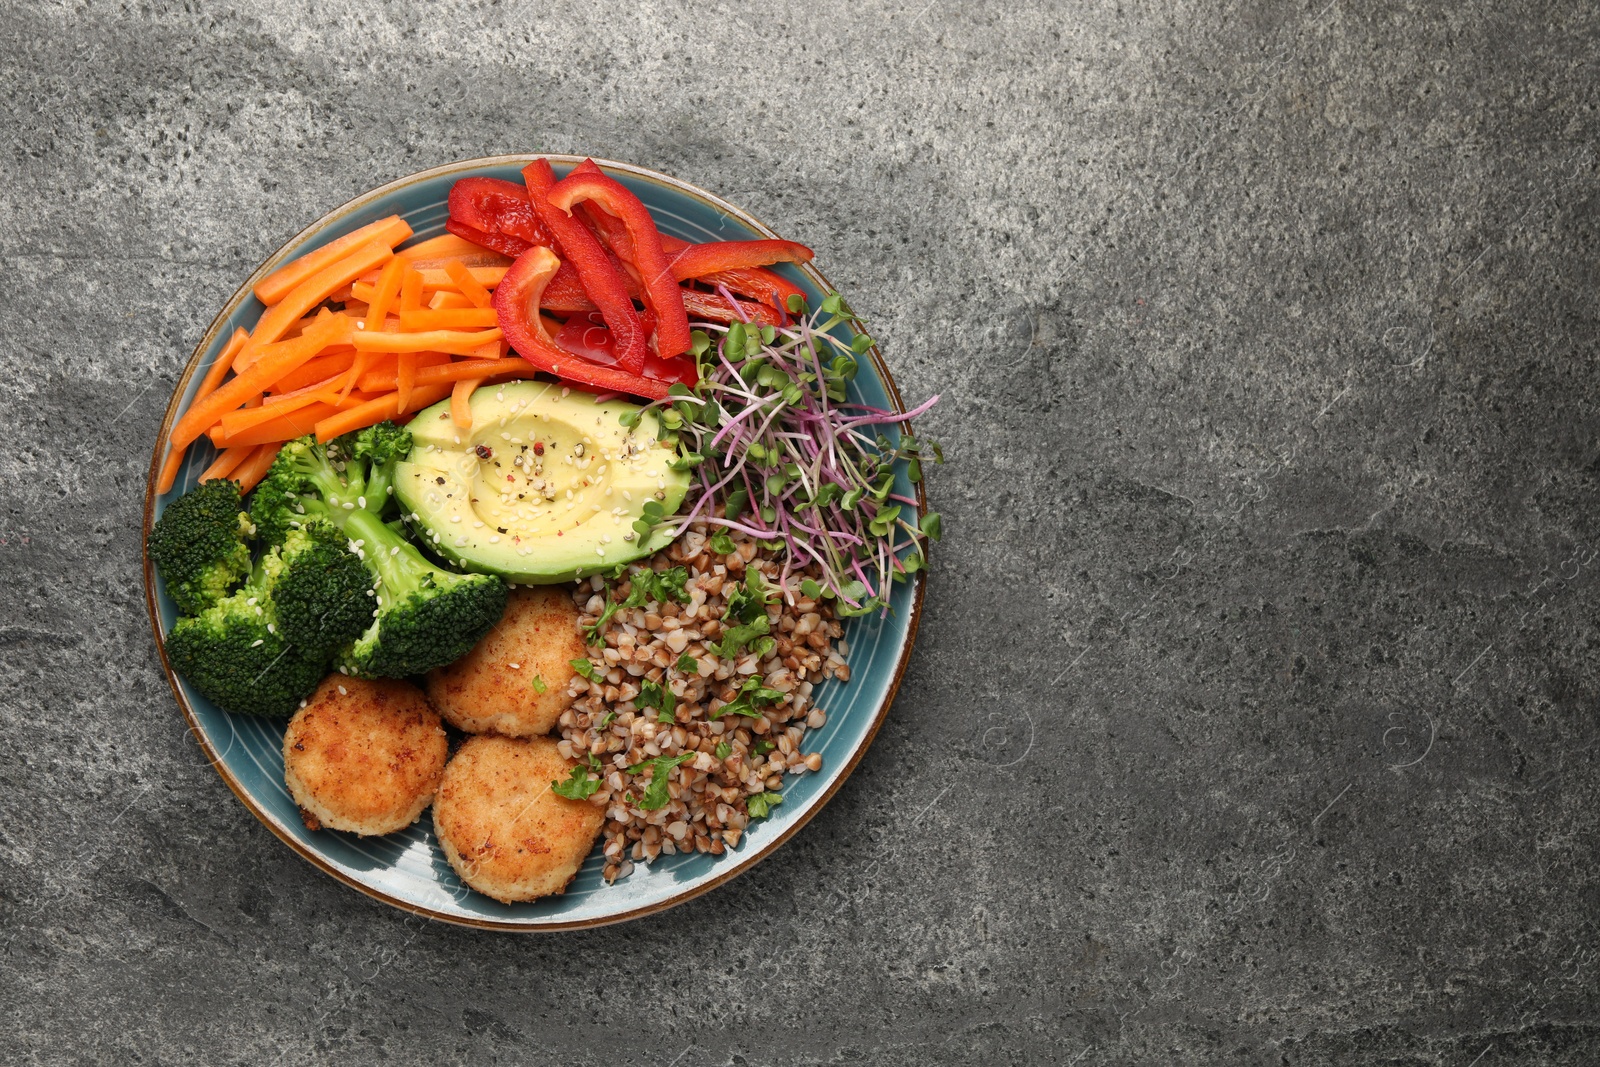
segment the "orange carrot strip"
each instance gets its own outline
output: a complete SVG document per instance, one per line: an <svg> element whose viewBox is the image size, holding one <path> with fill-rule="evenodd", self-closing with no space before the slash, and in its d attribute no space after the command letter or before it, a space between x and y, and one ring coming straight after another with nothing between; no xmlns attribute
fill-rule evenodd
<svg viewBox="0 0 1600 1067"><path fill-rule="evenodd" d="M310 433L319 420L338 413L341 409L334 405L323 402L314 402L255 426L246 428L231 436L223 434L220 424L207 433L213 444L219 448L240 445L255 445L285 441Z"/></svg>
<svg viewBox="0 0 1600 1067"><path fill-rule="evenodd" d="M190 404L196 403L214 391L231 366L235 356L247 341L250 334L242 328L237 328L204 376ZM186 454L187 446L172 445L169 440L168 456L158 477L157 494L163 494L171 490Z"/></svg>
<svg viewBox="0 0 1600 1067"><path fill-rule="evenodd" d="M240 482L241 493L247 493L259 483L269 470L280 449L280 443L264 443L255 449L251 454L233 473L234 479Z"/></svg>
<svg viewBox="0 0 1600 1067"><path fill-rule="evenodd" d="M479 377L463 379L455 382L451 394L451 415L453 423L460 428L470 429L473 424L470 402L471 395L485 379Z"/></svg>
<svg viewBox="0 0 1600 1067"><path fill-rule="evenodd" d="M457 289L457 284L450 276L447 270L438 268L424 268L417 271L421 275L423 289ZM469 267L468 272L475 282L486 289L492 289L498 286L508 270L506 267Z"/></svg>
<svg viewBox="0 0 1600 1067"><path fill-rule="evenodd" d="M397 394L391 393L373 399L355 408L325 417L316 424L317 440L324 443L345 433L381 422L419 409L440 400L451 392L449 385L414 388L408 404L404 408L397 403Z"/></svg>
<svg viewBox="0 0 1600 1067"><path fill-rule="evenodd" d="M398 406L403 409L408 401L414 385L417 368L417 358L415 353L407 352L398 353L396 388Z"/></svg>
<svg viewBox="0 0 1600 1067"><path fill-rule="evenodd" d="M359 247L376 241L391 249L411 236L412 228L397 216L391 216L365 226L301 256L275 271L255 286L254 293L263 304L270 306L279 302L301 283L324 268L348 255ZM334 290L347 283L341 282Z"/></svg>
<svg viewBox="0 0 1600 1067"><path fill-rule="evenodd" d="M489 308L492 297L490 293L473 275L466 265L458 261L451 261L445 265L445 271L449 279L455 283L460 292L479 308Z"/></svg>
<svg viewBox="0 0 1600 1067"><path fill-rule="evenodd" d="M254 446L234 446L221 451L212 464L199 476L198 481L202 483L214 479L227 477L232 471L240 465L253 450Z"/></svg>
<svg viewBox="0 0 1600 1067"><path fill-rule="evenodd" d="M397 254L413 264L423 260L441 260L454 257L492 257L498 263L504 263L508 258L451 234L444 234L420 242L400 250Z"/></svg>
<svg viewBox="0 0 1600 1067"><path fill-rule="evenodd" d="M456 382L469 378L512 376L530 377L538 371L526 361L519 358L498 360L458 360L430 367L421 367L417 370L413 388ZM369 371L361 380L360 388L369 392L395 391L398 377L393 369Z"/></svg>
<svg viewBox="0 0 1600 1067"><path fill-rule="evenodd" d="M497 328L474 332L436 330L410 333L361 331L354 334L352 341L358 351L401 352L437 351L458 355L468 355L488 344L502 339L502 332Z"/></svg>
<svg viewBox="0 0 1600 1067"><path fill-rule="evenodd" d="M308 362L330 343L347 339L353 325L348 317L327 313L300 337L263 347L255 364L191 406L173 428L171 441L176 448L187 445L229 411L262 392L287 374Z"/></svg>
<svg viewBox="0 0 1600 1067"><path fill-rule="evenodd" d="M264 345L280 340L292 324L325 300L332 291L348 283L364 271L393 257L392 249L380 242L372 242L361 246L350 255L331 264L305 279L278 303L268 308L259 319L250 339L235 361L236 370L248 368Z"/></svg>
<svg viewBox="0 0 1600 1067"><path fill-rule="evenodd" d="M472 303L460 293L448 290L436 290L426 306L431 310L440 310L473 307Z"/></svg>
<svg viewBox="0 0 1600 1067"><path fill-rule="evenodd" d="M485 328L497 326L496 312L490 307L471 307L473 308L433 310L423 309L401 311L400 322L403 331L412 332L439 329Z"/></svg>
<svg viewBox="0 0 1600 1067"><path fill-rule="evenodd" d="M349 370L357 358L357 354L351 349L344 352L319 355L296 370L283 376L273 387L275 395L266 399L269 404L304 387Z"/></svg>
<svg viewBox="0 0 1600 1067"><path fill-rule="evenodd" d="M399 310L401 314L408 310L420 309L420 297L422 285L422 278L420 273L408 268L403 271L400 288Z"/></svg>
<svg viewBox="0 0 1600 1067"><path fill-rule="evenodd" d="M385 265L369 298L369 304L364 322L366 330L380 329L393 306L395 298L400 290L402 277L405 272L405 263L397 257Z"/></svg>
<svg viewBox="0 0 1600 1067"><path fill-rule="evenodd" d="M338 289L331 293L327 299L334 302L343 303L347 302L352 299L352 289L349 284Z"/></svg>

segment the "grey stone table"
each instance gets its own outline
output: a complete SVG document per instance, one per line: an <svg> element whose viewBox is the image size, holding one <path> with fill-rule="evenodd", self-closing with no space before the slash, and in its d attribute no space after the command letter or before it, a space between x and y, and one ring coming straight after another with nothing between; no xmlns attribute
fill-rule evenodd
<svg viewBox="0 0 1600 1067"><path fill-rule="evenodd" d="M1414 4L1364 0L982 5L926 0L807 5L193 2L63 5L11 1L0 16L0 391L11 428L0 444L0 991L0 1063L1197 1064L1573 1065L1600 1062L1599 516L1600 432L1596 331L1600 12L1593 3ZM137 521L151 441L171 385L211 314L261 258L321 211L394 176L466 156L533 150L589 153L649 165L714 190L809 244L879 334L908 397L943 396L926 423L952 457L929 481L947 523L916 656L889 723L854 778L802 835L745 878L656 919L584 934L519 938L422 923L346 889L294 857L236 802L187 734L158 668L142 604Z"/></svg>

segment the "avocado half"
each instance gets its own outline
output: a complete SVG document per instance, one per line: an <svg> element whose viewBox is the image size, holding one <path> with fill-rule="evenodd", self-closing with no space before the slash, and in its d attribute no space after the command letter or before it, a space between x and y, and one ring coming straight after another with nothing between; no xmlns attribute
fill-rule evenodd
<svg viewBox="0 0 1600 1067"><path fill-rule="evenodd" d="M454 423L449 399L422 411L407 425L414 442L411 454L396 467L395 491L415 532L439 555L468 571L495 574L515 583L544 584L570 581L658 551L672 541L669 522L642 539L632 527L647 501L657 500L667 516L679 509L689 486L689 473L670 468L677 449L659 442L656 412L648 412L631 431L620 420L641 407L625 400L596 403L592 395L574 391L565 396L559 384L523 381L477 389L471 398L471 428Z"/></svg>

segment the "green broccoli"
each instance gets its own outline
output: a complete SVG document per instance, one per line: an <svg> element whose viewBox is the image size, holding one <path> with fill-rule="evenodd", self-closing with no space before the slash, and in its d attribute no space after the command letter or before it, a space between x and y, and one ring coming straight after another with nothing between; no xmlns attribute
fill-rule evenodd
<svg viewBox="0 0 1600 1067"><path fill-rule="evenodd" d="M239 483L224 478L203 482L169 505L151 530L147 546L149 556L159 570L169 595L182 615L195 615L212 606L252 572L249 539L256 532L241 502Z"/></svg>
<svg viewBox="0 0 1600 1067"><path fill-rule="evenodd" d="M190 618L181 618L167 637L166 654L173 667L203 695L226 711L274 717L291 715L302 699L314 691L327 672L327 658L298 648L277 631L272 589L283 564L275 553L268 552L251 572L244 587Z"/></svg>
<svg viewBox="0 0 1600 1067"><path fill-rule="evenodd" d="M375 594L373 578L344 535L334 524L318 519L288 532L280 545L272 550L282 563L272 591L279 631L289 643L313 653L328 656L360 635L371 622Z"/></svg>
<svg viewBox="0 0 1600 1067"><path fill-rule="evenodd" d="M391 493L394 465L411 450L411 434L391 423L384 423L320 446L309 436L286 443L253 498L251 513L263 536L273 543L285 543L293 531L323 519L339 528L378 583L366 629L341 655L341 665L350 673L368 677L400 677L422 673L455 660L471 649L501 618L508 594L504 583L495 576L456 574L431 562L402 535L383 522L382 515Z"/></svg>

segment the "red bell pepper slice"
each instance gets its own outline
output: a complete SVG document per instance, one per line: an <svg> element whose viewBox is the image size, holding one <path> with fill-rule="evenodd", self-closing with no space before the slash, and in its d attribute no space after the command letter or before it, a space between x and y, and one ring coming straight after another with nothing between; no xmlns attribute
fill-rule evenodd
<svg viewBox="0 0 1600 1067"><path fill-rule="evenodd" d="M596 311L596 307L584 289L577 273L569 263L562 263L556 274L545 289L541 307L560 313L580 313Z"/></svg>
<svg viewBox="0 0 1600 1067"><path fill-rule="evenodd" d="M461 178L453 184L448 197L449 214L451 219L478 230L490 233L500 233L523 240L530 246L537 244L553 246L553 238L529 202L527 189L512 182L486 177Z"/></svg>
<svg viewBox="0 0 1600 1067"><path fill-rule="evenodd" d="M612 333L618 352L618 366L633 375L642 369L647 348L645 333L628 291L626 280L597 239L579 219L551 203L550 194L557 184L549 161L540 157L522 170L530 201L540 219L555 236L567 259L576 270L586 294L599 309Z"/></svg>
<svg viewBox="0 0 1600 1067"><path fill-rule="evenodd" d="M571 174L548 192L548 204L559 211L570 212L576 203L591 201L599 208L621 220L632 246L632 264L638 273L646 300L657 320L655 336L657 354L665 359L687 351L690 343L689 328L681 294L662 247L661 236L648 210L632 192L609 176L584 171ZM573 257L581 278L585 276L583 262Z"/></svg>
<svg viewBox="0 0 1600 1067"><path fill-rule="evenodd" d="M772 308L781 312L787 310L787 300L790 295L805 296L802 290L774 272L758 267L712 272L696 280L711 286L722 286L737 294L761 300Z"/></svg>
<svg viewBox="0 0 1600 1067"><path fill-rule="evenodd" d="M719 293L707 293L691 289L682 289L685 309L699 319L727 323L743 321L776 327L784 325L784 321L779 312L765 304L736 300L731 307L727 299Z"/></svg>
<svg viewBox="0 0 1600 1067"><path fill-rule="evenodd" d="M508 256L516 258L533 246L529 242L507 234L480 230L453 219L446 220L445 227L448 232L463 239Z"/></svg>
<svg viewBox="0 0 1600 1067"><path fill-rule="evenodd" d="M624 393L660 400L668 395L669 382L645 377L618 366L599 366L558 347L544 336L538 317L540 300L546 287L558 272L562 262L546 246L534 246L516 260L495 291L492 304L505 339L522 358L538 369L575 383L603 391Z"/></svg>
<svg viewBox="0 0 1600 1067"><path fill-rule="evenodd" d="M614 364L616 356L612 346L610 332L604 326L602 317L596 312L571 317L554 338L558 347L582 356L590 362L603 366ZM648 355L643 370L644 377L661 381L668 385L679 382L691 387L698 383L699 371L693 359L681 356L665 360L653 355Z"/></svg>
<svg viewBox="0 0 1600 1067"><path fill-rule="evenodd" d="M781 262L806 263L815 255L807 246L791 241L763 239L759 240L715 242L685 246L671 254L672 272L677 279L702 278L711 273L763 266Z"/></svg>

